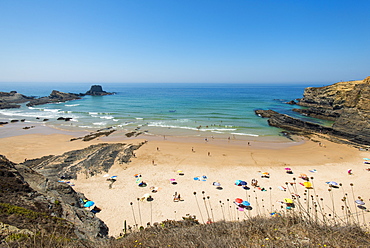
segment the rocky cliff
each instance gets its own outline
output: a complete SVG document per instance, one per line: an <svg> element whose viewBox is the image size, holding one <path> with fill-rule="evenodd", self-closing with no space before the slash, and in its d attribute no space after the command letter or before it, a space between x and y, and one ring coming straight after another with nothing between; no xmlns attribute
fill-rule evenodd
<svg viewBox="0 0 370 248"><path fill-rule="evenodd" d="M15 164L0 155L0 241L10 235L32 235L39 232L48 233L53 233L57 236L67 236L73 239L96 240L94 239L108 237L108 227L88 209L83 208L81 200L86 199L84 195L76 191L67 183L67 179L76 179L79 172L84 176L92 176L102 173L108 172L112 165L116 163L125 165L129 163L134 151L145 143L141 143L136 145L116 143L117 144L103 144L93 145L84 149L72 151L56 156L50 155L38 159L28 160L21 164Z"/></svg>
<svg viewBox="0 0 370 248"><path fill-rule="evenodd" d="M365 79L357 81L341 82L332 85L321 87L310 87L305 89L303 98L299 100L297 104L303 107L302 109L293 109L295 111L310 117L334 121L332 127L326 127L316 124L296 119L285 115L277 114L271 114L269 121L269 125L280 127L289 130L301 131L322 132L341 138L357 144L370 145L370 76Z"/></svg>

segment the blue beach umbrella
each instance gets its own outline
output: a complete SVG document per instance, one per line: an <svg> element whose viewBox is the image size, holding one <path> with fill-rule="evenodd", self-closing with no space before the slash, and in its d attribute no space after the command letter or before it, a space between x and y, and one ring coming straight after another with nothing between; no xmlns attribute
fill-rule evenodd
<svg viewBox="0 0 370 248"><path fill-rule="evenodd" d="M250 206L250 203L247 201L243 201L241 204L244 206Z"/></svg>
<svg viewBox="0 0 370 248"><path fill-rule="evenodd" d="M86 207L90 207L94 205L95 203L92 201L88 201L82 206Z"/></svg>
<svg viewBox="0 0 370 248"><path fill-rule="evenodd" d="M236 180L235 183L235 185L240 186L242 181L243 180Z"/></svg>
<svg viewBox="0 0 370 248"><path fill-rule="evenodd" d="M247 182L245 181L241 181L240 184L241 185L245 186L246 184L247 186Z"/></svg>
<svg viewBox="0 0 370 248"><path fill-rule="evenodd" d="M338 186L338 183L333 181L329 181L331 182L325 182L328 184L334 186Z"/></svg>
<svg viewBox="0 0 370 248"><path fill-rule="evenodd" d="M361 205L365 205L365 203L364 202L360 200L356 200L355 203Z"/></svg>

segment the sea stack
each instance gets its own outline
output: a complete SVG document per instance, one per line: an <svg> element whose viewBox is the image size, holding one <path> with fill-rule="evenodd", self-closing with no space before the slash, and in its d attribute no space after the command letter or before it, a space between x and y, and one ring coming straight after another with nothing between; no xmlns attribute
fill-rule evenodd
<svg viewBox="0 0 370 248"><path fill-rule="evenodd" d="M104 91L103 92L102 86L98 85L92 85L89 91L86 92L85 95L100 96L107 95L111 95L115 93L111 93Z"/></svg>

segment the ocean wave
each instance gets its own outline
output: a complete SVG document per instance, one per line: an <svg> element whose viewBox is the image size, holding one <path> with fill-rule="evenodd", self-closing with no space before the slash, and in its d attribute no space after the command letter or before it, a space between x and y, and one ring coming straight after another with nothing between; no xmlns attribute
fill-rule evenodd
<svg viewBox="0 0 370 248"><path fill-rule="evenodd" d="M155 127L170 128L175 128L184 129L193 130L197 131L199 129L197 128L190 127L178 126L165 124L159 123L149 123L148 126L151 127Z"/></svg>
<svg viewBox="0 0 370 248"><path fill-rule="evenodd" d="M221 134L225 134L225 132L216 131L212 131L210 132Z"/></svg>
<svg viewBox="0 0 370 248"><path fill-rule="evenodd" d="M66 107L71 107L78 106L81 104L65 104Z"/></svg>
<svg viewBox="0 0 370 248"><path fill-rule="evenodd" d="M111 116L99 116L99 118L104 119L112 119L115 117Z"/></svg>
<svg viewBox="0 0 370 248"><path fill-rule="evenodd" d="M240 133L230 133L234 135L238 135L249 136L258 137L259 135L254 134Z"/></svg>
<svg viewBox="0 0 370 248"><path fill-rule="evenodd" d="M58 113L61 109L52 109L42 108L44 109L41 108L38 110L48 112Z"/></svg>
<svg viewBox="0 0 370 248"><path fill-rule="evenodd" d="M78 127L82 128L94 128L96 127L85 125L82 125Z"/></svg>
<svg viewBox="0 0 370 248"><path fill-rule="evenodd" d="M1 114L4 116L10 117L29 118L46 118L48 119L57 118L58 114L57 116L54 112L24 112L18 111L20 112L4 111L5 112L0 111L0 115Z"/></svg>
<svg viewBox="0 0 370 248"><path fill-rule="evenodd" d="M105 122L95 122L91 124L98 126L103 126L108 124Z"/></svg>

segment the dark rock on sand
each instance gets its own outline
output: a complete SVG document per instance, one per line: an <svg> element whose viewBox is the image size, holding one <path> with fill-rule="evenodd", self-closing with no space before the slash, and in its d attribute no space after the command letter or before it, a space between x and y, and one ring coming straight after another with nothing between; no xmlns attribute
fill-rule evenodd
<svg viewBox="0 0 370 248"><path fill-rule="evenodd" d="M114 163L123 164L129 163L131 158L134 154L133 152L141 147L145 143L141 143L137 145L118 143L111 144L105 143L94 145L92 145L84 149L67 152L62 155L54 156L47 156L37 159L31 160L27 160L24 164L30 167L50 179L56 180L62 178L77 179L77 173L87 173L86 176L91 177L89 176L108 172L111 167Z"/></svg>
<svg viewBox="0 0 370 248"><path fill-rule="evenodd" d="M0 122L0 125L4 125L9 123L8 122Z"/></svg>
<svg viewBox="0 0 370 248"><path fill-rule="evenodd" d="M98 85L92 85L89 91L86 92L85 95L100 96L107 95L111 95L115 93L111 93L104 91L103 92L102 86Z"/></svg>
<svg viewBox="0 0 370 248"><path fill-rule="evenodd" d="M25 105L30 106L32 106L46 104L51 103L64 102L74 100L81 99L82 94L66 93L54 90L53 90L51 94L47 97L43 97L36 99L31 100L30 102Z"/></svg>
<svg viewBox="0 0 370 248"><path fill-rule="evenodd" d="M82 137L74 138L73 138L69 141L72 141L82 139L84 141L89 141L102 136L106 136L106 137L110 135L111 134L117 130L114 129L112 129L107 131L103 130L99 130L96 132L91 133Z"/></svg>

